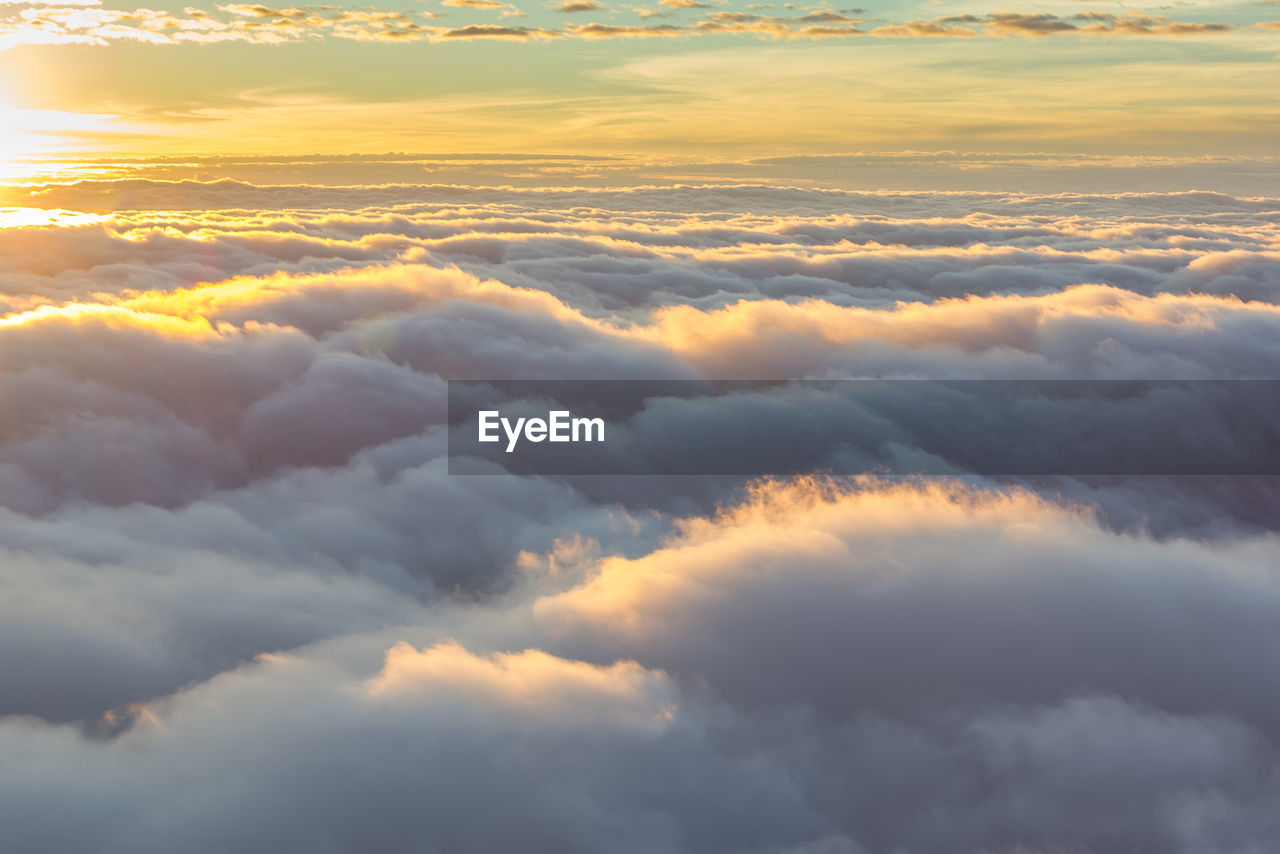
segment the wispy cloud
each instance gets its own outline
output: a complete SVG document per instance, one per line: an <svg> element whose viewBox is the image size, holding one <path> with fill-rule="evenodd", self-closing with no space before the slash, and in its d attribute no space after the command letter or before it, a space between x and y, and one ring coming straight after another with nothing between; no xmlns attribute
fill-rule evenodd
<svg viewBox="0 0 1280 854"><path fill-rule="evenodd" d="M321 38L393 41L423 41L497 37L511 39L567 37L592 38L718 34L738 34L777 39L815 39L870 36L882 38L941 38L1085 36L1199 36L1226 33L1234 28L1224 23L1191 22L1137 13L1118 15L1086 11L1072 16L1006 12L875 24L847 14L821 10L788 16L719 10L697 0L662 0L662 7L706 13L688 23L651 26L591 22L558 29L545 27L515 27L468 24L455 27L431 26L432 12L369 8L355 9L333 6L273 7L257 4L222 4L213 11L189 8L180 13L141 9L130 11L107 9L87 0L80 5L22 4L0 19L0 47L28 43L104 44L115 41L135 41L159 44L229 41L275 44ZM445 7L497 12L504 17L525 15L518 7L498 0L442 0ZM567 0L555 8L558 12L579 13L605 10L599 0ZM1271 29L1269 22L1258 22L1256 29ZM656 12L640 9L641 17L652 17Z"/></svg>
<svg viewBox="0 0 1280 854"><path fill-rule="evenodd" d="M686 30L680 27L671 25L652 25L648 26L626 25L618 25L591 23L590 24L570 25L566 31L569 35L582 38L649 37L676 36L686 34Z"/></svg>
<svg viewBox="0 0 1280 854"><path fill-rule="evenodd" d="M597 0L564 0L560 4L554 7L556 11L567 13L575 13L597 11L605 9L605 5Z"/></svg>

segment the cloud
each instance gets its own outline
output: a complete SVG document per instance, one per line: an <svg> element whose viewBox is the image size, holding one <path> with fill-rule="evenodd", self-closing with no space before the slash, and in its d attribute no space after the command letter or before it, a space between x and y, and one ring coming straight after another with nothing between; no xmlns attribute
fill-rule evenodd
<svg viewBox="0 0 1280 854"><path fill-rule="evenodd" d="M1262 731L1280 731L1270 698L1280 685L1243 680L1227 685L1221 667L1239 654L1259 668L1273 628L1267 613L1280 606L1276 586L1261 566L1274 541L1213 547L1176 541L1157 544L1102 530L1083 508L1065 508L1022 491L973 490L946 483L882 485L870 480L849 489L828 482L800 482L762 485L752 500L710 519L690 519L679 536L639 559L607 558L578 588L538 599L532 609L556 641L551 648L596 660L624 654L644 664L708 683L719 695L750 705L803 703L844 719L871 710L899 714L971 704L1049 705L1078 693L1116 695L1178 714L1208 714L1225 707ZM1206 650L1200 643L1227 612L1240 633L1233 649ZM829 657L839 650L839 675L797 665ZM786 632L759 634L760 625L786 626Z"/></svg>
<svg viewBox="0 0 1280 854"><path fill-rule="evenodd" d="M0 736L18 765L5 779L5 823L13 839L54 841L61 851L269 849L300 837L322 839L334 850L447 844L452 850L590 851L625 843L668 850L921 851L1057 845L1107 852L1250 845L1274 834L1275 707L1267 657L1276 628L1273 542L1253 542L1218 551L1182 541L1164 544L1103 532L1084 514L1017 492L987 494L949 485L826 490L794 483L767 488L719 516L688 520L680 534L641 558L604 558L584 583L534 601L532 624L508 613L495 623L474 611L446 634L423 625L343 637L285 654L266 655L165 699L118 709L107 739L31 719L6 718ZM1219 627L1226 618L1234 632L1209 649L1187 619ZM28 805L56 792L63 806L58 822ZM1105 806L1125 802L1120 820Z"/></svg>
<svg viewBox="0 0 1280 854"><path fill-rule="evenodd" d="M0 741L6 759L0 818L14 847L72 852L380 850L939 852L958 850L1262 851L1276 836L1279 683L1271 660L1280 624L1275 507L1280 478L834 479L459 477L447 471L445 379L868 376L1274 377L1280 369L1276 200L1211 193L868 192L723 182L623 182L613 171L608 186L295 185L131 179L36 185L7 191L7 200L101 214L24 214L0 232ZM955 156L946 168L1059 168L1040 159ZM801 411L815 425L841 412L812 399ZM898 424L927 425L930 414L905 407Z"/></svg>
<svg viewBox="0 0 1280 854"><path fill-rule="evenodd" d="M871 34L884 37L947 37L972 38L981 35L1005 36L1012 35L1036 38L1067 34L1174 36L1190 36L1223 33L1234 29L1227 24L1177 21L1164 16L1155 16L1138 13L1114 14L1088 11L1067 17L1046 13L1001 12L979 16L970 14L943 17L932 21L914 21L877 27Z"/></svg>
<svg viewBox="0 0 1280 854"><path fill-rule="evenodd" d="M687 31L683 28L669 25L636 26L591 23L580 25L571 25L566 29L569 34L577 37L588 38L640 37L682 35Z"/></svg>
<svg viewBox="0 0 1280 854"><path fill-rule="evenodd" d="M534 38L553 38L559 36L556 32L538 28L514 27L491 25L468 25L463 27L439 32L438 37L442 39L465 39L490 38L524 40Z"/></svg>
<svg viewBox="0 0 1280 854"><path fill-rule="evenodd" d="M500 17L524 17L524 12L512 5L495 0L442 0L442 6L488 10L499 10Z"/></svg>
<svg viewBox="0 0 1280 854"><path fill-rule="evenodd" d="M1193 36L1229 32L1233 27L1219 23L1179 21L1162 16L1084 12L1067 18L1047 13L1002 12L979 16L967 14L924 21L892 22L869 28L861 27L862 19L823 9L789 17L734 11L710 11L686 27L642 27L594 23L568 27L564 30L467 24L450 29L428 25L435 13L370 7L358 9L332 6L272 7L259 4L222 4L216 11L192 8L180 13L147 9L111 10L91 4L31 4L0 18L0 49L26 43L104 44L122 41L168 44L238 41L260 44L282 44L318 38L337 38L364 41L430 41L493 37L517 40L563 36L593 38L675 35L688 32L753 34L769 38L821 38L869 35L892 38L1093 35ZM498 12L503 17L524 17L521 9L499 0L442 0L445 7ZM660 7L698 12L716 8L698 0L661 0ZM604 9L596 0L562 3L556 11L577 12Z"/></svg>
<svg viewBox="0 0 1280 854"><path fill-rule="evenodd" d="M870 32L879 37L894 38L975 38L981 34L975 29L959 25L966 23L976 23L977 19L972 16L961 16L961 17L930 21L914 20L899 24L881 25Z"/></svg>
<svg viewBox="0 0 1280 854"><path fill-rule="evenodd" d="M1136 13L1131 13L1121 16L1107 13L1083 12L1076 17L1085 23L1084 29L1090 32L1123 33L1141 35L1196 35L1228 32L1233 28L1223 24L1174 21L1162 16L1153 16Z"/></svg>
<svg viewBox="0 0 1280 854"><path fill-rule="evenodd" d="M1080 27L1054 15L1042 13L1038 14L1016 13L994 13L982 19L996 32L1011 33L1040 37L1056 33L1077 31ZM961 16L958 21L948 21L948 23L957 22L969 23L970 16Z"/></svg>

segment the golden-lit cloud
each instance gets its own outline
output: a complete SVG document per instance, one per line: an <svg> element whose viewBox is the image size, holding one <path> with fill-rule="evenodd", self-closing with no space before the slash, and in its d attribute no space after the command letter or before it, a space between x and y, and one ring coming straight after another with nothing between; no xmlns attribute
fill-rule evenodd
<svg viewBox="0 0 1280 854"><path fill-rule="evenodd" d="M923 303L899 303L890 311L838 307L824 301L789 303L764 300L744 301L708 314L685 306L660 309L654 326L643 333L686 356L710 374L748 378L820 376L833 365L845 362L842 352L853 358L887 344L924 355L929 362L947 352L997 363L1008 357L1010 365L1057 364L1068 372L1074 368L1050 356L1056 340L1063 335L1083 335L1100 343L1108 335L1101 330L1128 328L1159 337L1195 337L1220 330L1248 317L1268 316L1280 321L1280 310L1271 304L1245 303L1230 297L1167 294L1145 297L1102 285L1078 285L1047 296L974 296Z"/></svg>
<svg viewBox="0 0 1280 854"><path fill-rule="evenodd" d="M389 700L445 690L455 691L482 701L514 706L531 715L552 715L569 707L581 711L582 703L642 713L636 716L653 726L664 727L671 713L661 702L662 694L673 694L662 675L645 670L634 662L617 662L602 668L585 662L562 659L535 649L480 658L455 642L443 642L422 651L402 642L388 649L381 672L367 683L368 695L375 700Z"/></svg>
<svg viewBox="0 0 1280 854"><path fill-rule="evenodd" d="M686 35L687 31L683 28L671 25L615 25L591 23L582 25L572 24L565 29L568 34L577 37L590 39L628 37L654 37Z"/></svg>
<svg viewBox="0 0 1280 854"><path fill-rule="evenodd" d="M983 19L988 28L995 32L1041 37L1062 32L1078 32L1102 34L1145 35L1197 35L1228 32L1231 28L1227 25L1215 23L1192 23L1173 20L1163 16L1154 16L1138 13L1130 13L1120 16L1108 13L1084 12L1075 16L1073 21L1045 14L994 13Z"/></svg>
<svg viewBox="0 0 1280 854"><path fill-rule="evenodd" d="M947 481L888 483L866 478L852 488L838 480L793 478L753 483L746 501L711 516L682 520L677 534L655 551L635 560L616 556L603 559L581 586L537 600L532 609L551 628L583 623L611 626L611 632L651 638L670 628L667 620L682 621L681 610L713 610L715 600L728 588L751 586L782 570L782 564L793 560L831 577L838 587L841 576L856 586L893 585L897 572L892 562L852 559L850 543L861 542L871 549L874 541L921 535L923 544L933 541L919 532L925 529L939 542L952 534L979 539L977 532L1033 542L1069 542L1094 526L1087 510L1050 502L1030 492L969 490Z"/></svg>
<svg viewBox="0 0 1280 854"><path fill-rule="evenodd" d="M496 25L474 24L458 28L437 31L434 36L441 39L483 39L488 38L522 40L534 38L555 38L559 36L558 32L537 28L515 27Z"/></svg>
<svg viewBox="0 0 1280 854"><path fill-rule="evenodd" d="M442 0L442 5L450 7L498 11L501 17L523 17L525 13L515 6L498 0Z"/></svg>
<svg viewBox="0 0 1280 854"><path fill-rule="evenodd" d="M113 10L87 0L79 5L32 3L0 20L0 48L22 44L106 44L118 41L170 44L234 41L276 44L328 37L364 41L426 41L495 36L517 39L559 36L597 38L694 34L742 34L773 38L826 38L871 35L883 38L979 37L1079 35L1195 36L1228 33L1235 28L1225 23L1181 21L1158 15L1084 12L1068 17L1045 13L1000 12L983 15L964 14L933 19L869 25L860 18L822 9L789 16L716 9L711 5L693 0L662 0L662 7L697 12L701 16L687 23L651 27L595 22L558 29L547 27L496 27L477 23L442 29L425 23L437 15L425 10L405 11L367 7L312 6L276 8L258 4L222 4L215 11L189 8L180 13L147 9ZM443 0L444 7L499 12L502 17L525 15L519 8L499 0ZM594 1L564 4L554 8L562 12L601 11L606 7Z"/></svg>

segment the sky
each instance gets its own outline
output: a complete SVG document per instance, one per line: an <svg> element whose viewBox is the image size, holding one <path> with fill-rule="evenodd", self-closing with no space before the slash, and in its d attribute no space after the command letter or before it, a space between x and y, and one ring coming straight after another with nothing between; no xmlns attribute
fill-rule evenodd
<svg viewBox="0 0 1280 854"><path fill-rule="evenodd" d="M1280 501L1280 364L1280 171L1276 3L922 3L855 7L682 0L527 5L481 0L370 7L0 2L0 821L6 850L31 854L1265 854L1280 835ZM533 380L517 411L580 405L586 379L610 412L620 380L669 380L733 395L645 395L605 437L614 476L522 467L459 447L456 397ZM881 380L874 400L824 392L858 380ZM999 408L983 397L1012 386L1035 392ZM1196 474L1200 451L1237 472ZM723 454L757 468L714 467Z"/></svg>
<svg viewBox="0 0 1280 854"><path fill-rule="evenodd" d="M60 150L119 155L480 154L626 155L716 161L768 156L917 151L1252 158L1272 156L1277 133L1276 61L1280 35L1280 7L1268 2L1165 5L935 2L839 7L828 4L709 2L602 3L416 2L385 7L156 3L156 9L96 0L55 3L0 3L0 98L8 129L0 144L12 157Z"/></svg>

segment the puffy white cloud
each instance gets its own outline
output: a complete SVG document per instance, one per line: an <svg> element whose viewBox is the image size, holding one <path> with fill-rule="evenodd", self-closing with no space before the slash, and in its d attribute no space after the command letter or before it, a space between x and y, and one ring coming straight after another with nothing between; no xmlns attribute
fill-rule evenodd
<svg viewBox="0 0 1280 854"><path fill-rule="evenodd" d="M606 558L577 588L538 599L532 609L561 647L591 660L626 656L712 686L719 694L750 705L801 703L842 718L867 710L900 713L985 703L1037 704L1059 701L1077 692L1121 696L1177 713L1208 714L1227 708L1261 730L1280 732L1274 709L1280 683L1261 678L1268 650L1274 647L1280 591L1270 567L1278 543L1272 538L1232 544L1159 541L1105 530L1083 507L1066 508L1021 490L966 489L946 482L838 485L802 481L761 486L752 500L709 519L689 520L678 535L642 558ZM1228 621L1232 638L1206 643ZM1238 681L1234 663L1253 675Z"/></svg>
<svg viewBox="0 0 1280 854"><path fill-rule="evenodd" d="M635 560L581 555L586 581L552 575L532 583L568 588L528 600L425 617L418 624L341 637L285 655L268 655L162 700L116 710L99 735L16 717L0 722L0 742L17 773L5 777L4 819L11 835L71 851L327 848L409 850L436 845L479 851L516 844L534 851L651 850L951 851L1020 846L1096 850L1246 850L1274 834L1276 708L1265 678L1277 620L1273 537L1218 550L1186 542L1161 543L1102 530L1086 515L1022 493L863 484L847 492L784 484L719 517L690 520L660 548ZM29 805L55 795L63 806L59 820ZM1212 634L1228 619L1230 636Z"/></svg>
<svg viewBox="0 0 1280 854"><path fill-rule="evenodd" d="M1208 194L1084 195L860 193L753 186L608 188L310 187L130 182L136 210L0 230L0 756L0 818L11 845L29 851L737 851L848 852L1262 850L1276 835L1277 679L1276 478L1040 478L1025 484L803 480L745 487L740 479L454 477L445 469L445 379L874 376L1018 377L1275 377L1279 326L1276 202ZM107 182L27 188L28 202L100 210L125 187Z"/></svg>

